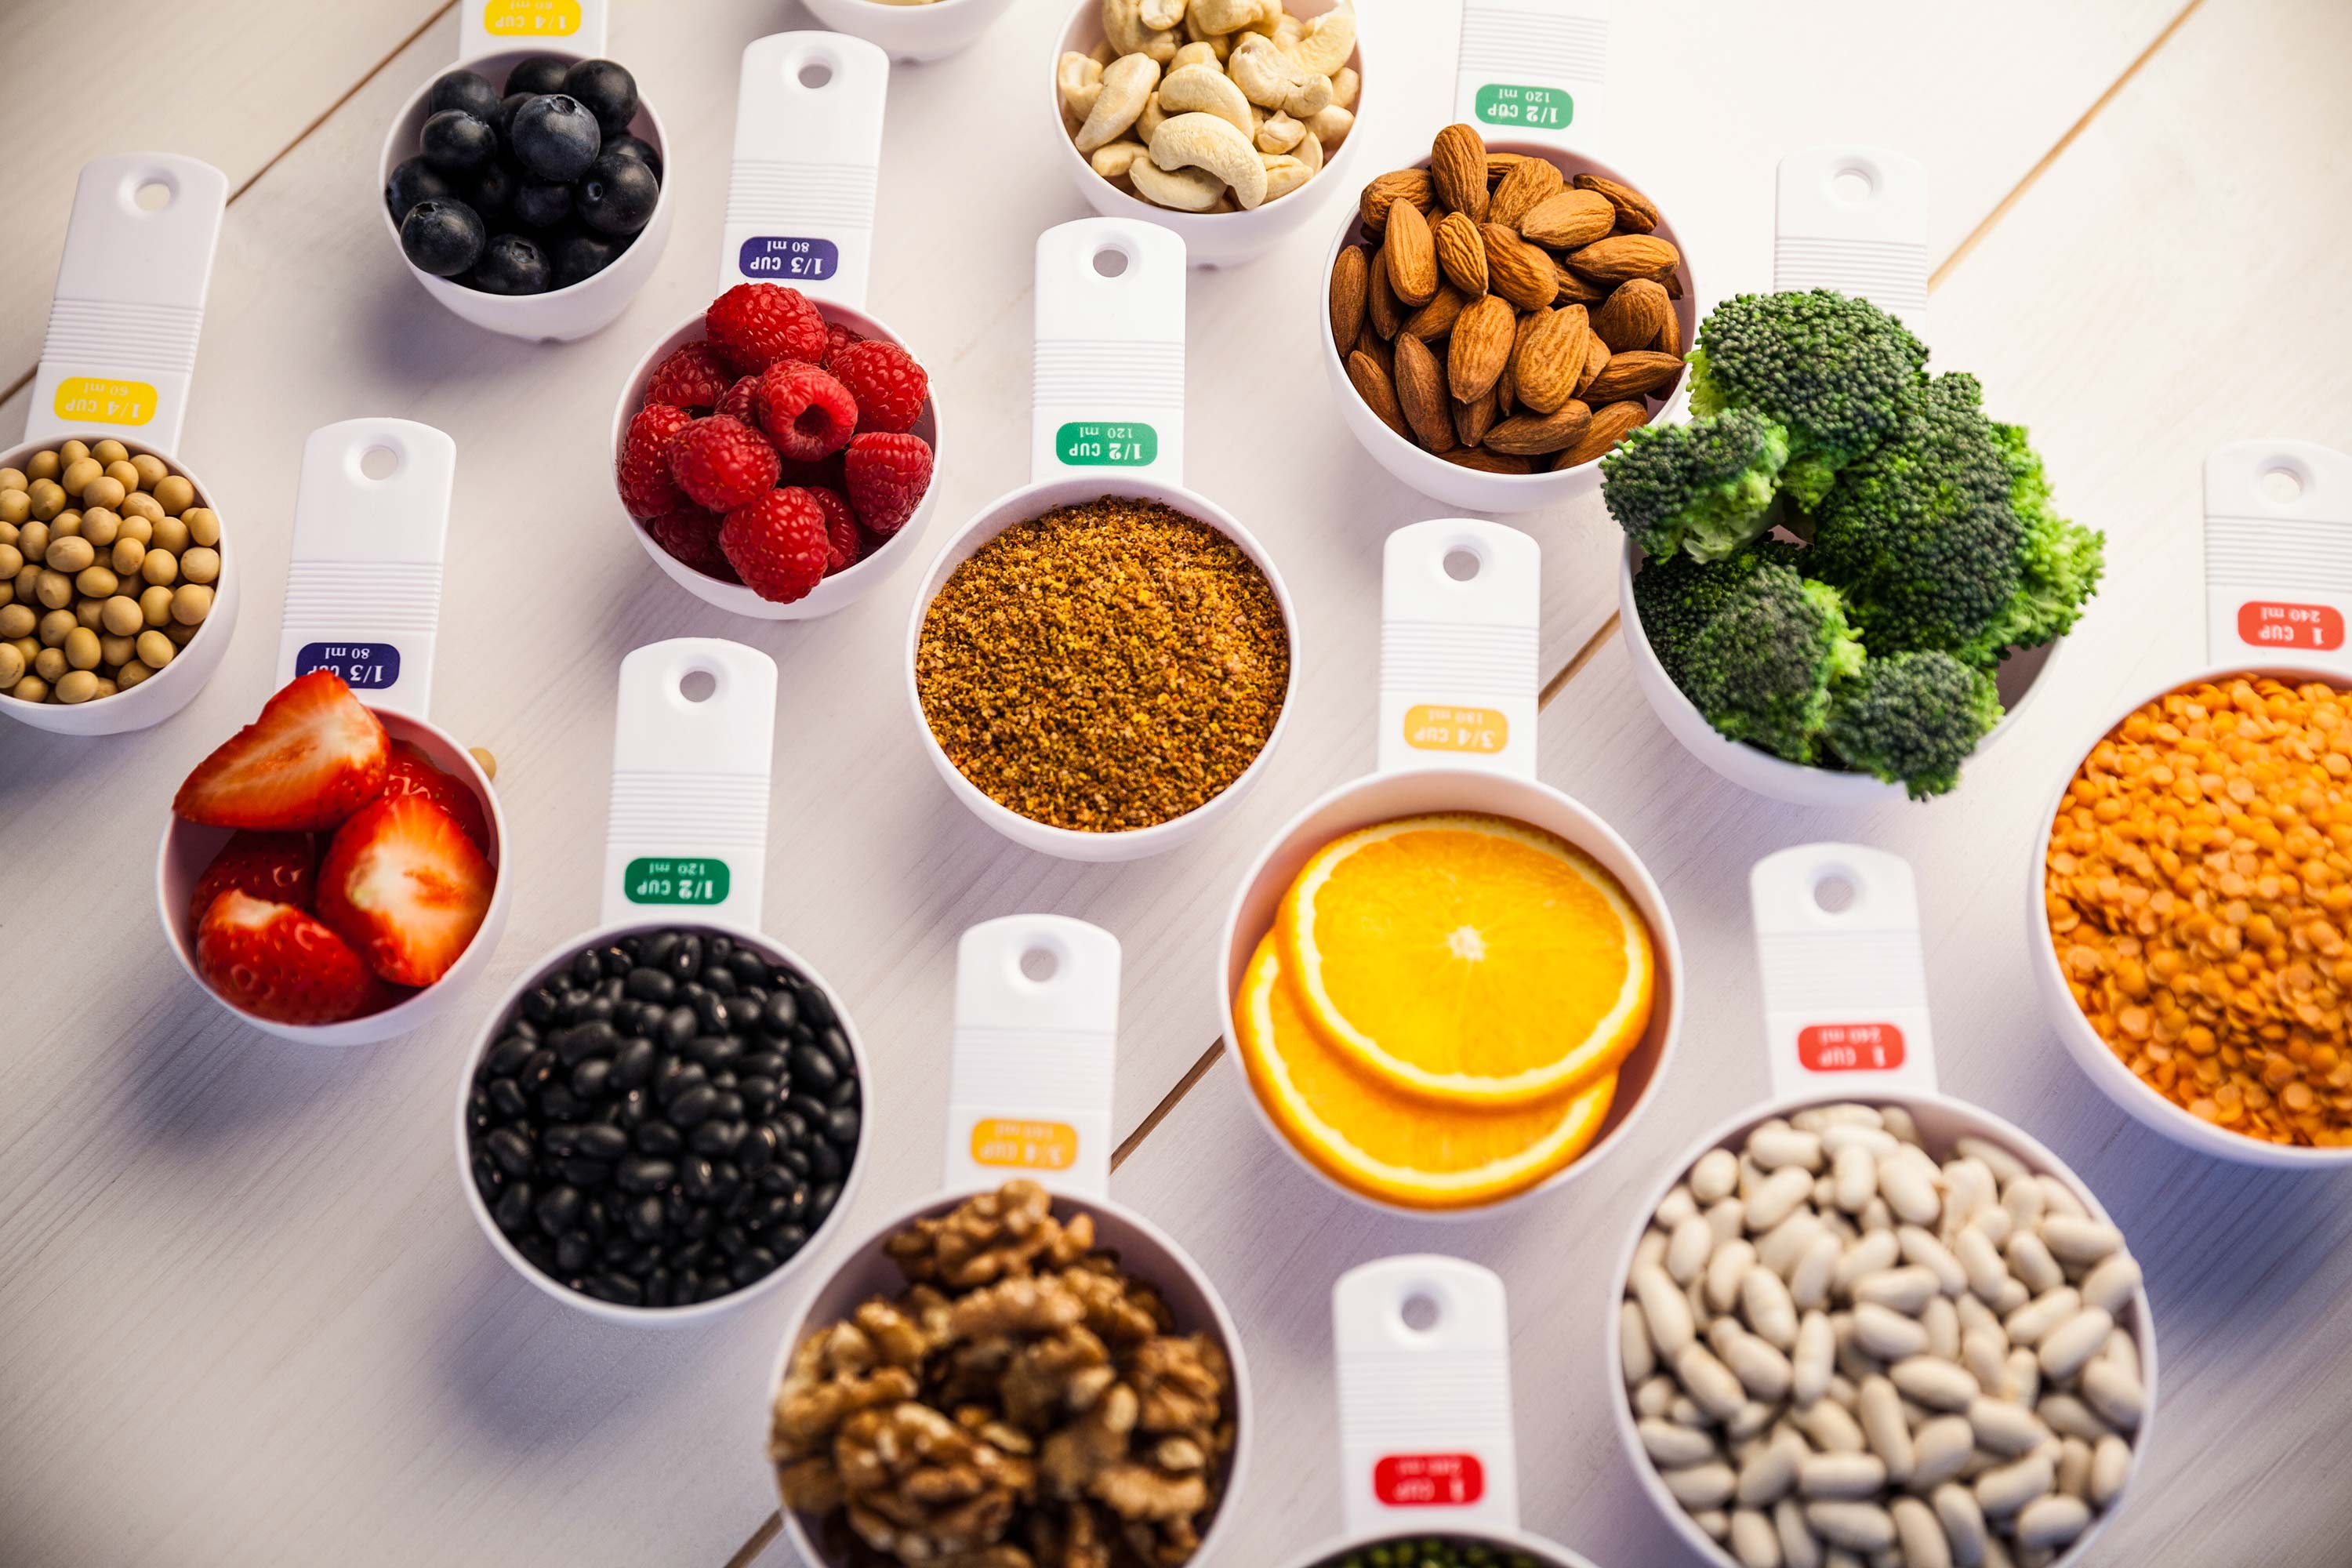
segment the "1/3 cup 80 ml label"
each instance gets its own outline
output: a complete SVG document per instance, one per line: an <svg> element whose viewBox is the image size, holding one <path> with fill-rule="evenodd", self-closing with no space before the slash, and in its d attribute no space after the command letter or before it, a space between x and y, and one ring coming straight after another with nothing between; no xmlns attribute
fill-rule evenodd
<svg viewBox="0 0 2352 1568"><path fill-rule="evenodd" d="M1903 1030L1891 1023L1811 1025L1800 1031L1797 1043L1801 1063L1809 1072L1866 1071L1888 1071L1903 1067L1906 1057Z"/></svg>
<svg viewBox="0 0 2352 1568"><path fill-rule="evenodd" d="M724 901L729 895L731 879L727 862L714 858L635 858L626 864L622 886L625 896L632 903L670 905L714 905Z"/></svg>
<svg viewBox="0 0 2352 1568"><path fill-rule="evenodd" d="M1403 721L1404 742L1416 750L1490 754L1499 753L1507 743L1509 730L1507 716L1497 710L1486 708L1448 705L1417 704L1408 709Z"/></svg>
<svg viewBox="0 0 2352 1568"><path fill-rule="evenodd" d="M826 238L776 236L756 236L742 242L738 260L740 273L753 279L775 279L794 281L817 281L835 277L841 265L836 243Z"/></svg>
<svg viewBox="0 0 2352 1568"><path fill-rule="evenodd" d="M983 1118L974 1122L971 1137L971 1155L975 1163L984 1167L1035 1171L1061 1171L1069 1169L1077 1158L1079 1137L1076 1129L1063 1122L1004 1118Z"/></svg>
<svg viewBox="0 0 2352 1568"><path fill-rule="evenodd" d="M144 382L110 378L68 377L60 381L53 397L53 411L58 418L74 422L133 426L147 425L154 416L158 404L158 389Z"/></svg>
<svg viewBox="0 0 2352 1568"><path fill-rule="evenodd" d="M1479 88L1474 100L1475 116L1484 123L1499 126L1559 130L1571 125L1574 115L1573 97L1565 89L1553 87L1489 83Z"/></svg>
<svg viewBox="0 0 2352 1568"><path fill-rule="evenodd" d="M2332 606L2267 602L2248 602L2240 607L2237 617L2238 634L2246 644L2286 650L2334 651L2345 646L2346 625L2343 614Z"/></svg>
<svg viewBox="0 0 2352 1568"><path fill-rule="evenodd" d="M387 643L344 643L313 642L302 645L294 662L297 677L324 668L331 671L355 690L383 689L398 681L401 669L400 649Z"/></svg>
<svg viewBox="0 0 2352 1568"><path fill-rule="evenodd" d="M1159 455L1159 440L1155 427L1148 424L1072 422L1060 426L1055 437L1055 452L1060 461L1068 466L1141 467L1156 462Z"/></svg>
<svg viewBox="0 0 2352 1568"><path fill-rule="evenodd" d="M1465 1507L1479 1502L1486 1491L1482 1462L1475 1455L1465 1453L1386 1455L1375 1462L1372 1490L1380 1502L1391 1507Z"/></svg>
<svg viewBox="0 0 2352 1568"><path fill-rule="evenodd" d="M579 0L487 0L483 19L484 30L494 37L552 37L572 36L579 31L583 18Z"/></svg>

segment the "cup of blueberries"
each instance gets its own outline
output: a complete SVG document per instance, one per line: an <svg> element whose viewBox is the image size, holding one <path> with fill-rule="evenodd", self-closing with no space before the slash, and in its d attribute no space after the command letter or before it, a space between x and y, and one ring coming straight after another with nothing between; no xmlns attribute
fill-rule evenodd
<svg viewBox="0 0 2352 1568"><path fill-rule="evenodd" d="M523 54L485 57L446 72L415 96L388 135L382 163L384 213L405 264L429 293L461 317L491 330L523 338L566 341L594 331L617 316L649 276L667 237L669 212L660 126L627 68L611 59Z"/></svg>

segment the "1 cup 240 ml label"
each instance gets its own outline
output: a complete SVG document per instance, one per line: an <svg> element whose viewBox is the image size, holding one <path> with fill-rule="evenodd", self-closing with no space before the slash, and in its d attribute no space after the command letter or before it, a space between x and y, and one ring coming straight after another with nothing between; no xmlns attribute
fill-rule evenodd
<svg viewBox="0 0 2352 1568"><path fill-rule="evenodd" d="M1148 424L1071 422L1058 427L1055 447L1060 461L1067 466L1145 466L1156 461L1159 443L1155 428Z"/></svg>
<svg viewBox="0 0 2352 1568"><path fill-rule="evenodd" d="M820 281L835 276L839 269L839 249L833 240L816 237L761 236L744 240L740 251L739 268L747 277L759 279L778 279L797 281Z"/></svg>
<svg viewBox="0 0 2352 1568"><path fill-rule="evenodd" d="M1812 1072L1885 1071L1900 1068L1906 1060L1906 1043L1901 1028L1892 1024L1866 1023L1810 1026L1799 1032L1798 1046L1801 1064Z"/></svg>
<svg viewBox="0 0 2352 1568"><path fill-rule="evenodd" d="M1479 1502L1485 1491L1483 1468L1478 1457L1468 1453L1388 1455L1376 1461L1373 1473L1373 1493L1381 1503L1392 1507L1464 1507Z"/></svg>
<svg viewBox="0 0 2352 1568"><path fill-rule="evenodd" d="M303 645L297 654L296 673L298 677L323 668L332 671L354 690L382 689L392 686L400 679L401 657L398 647L388 644L362 644L314 642Z"/></svg>
<svg viewBox="0 0 2352 1568"><path fill-rule="evenodd" d="M1078 1152L1078 1133L1066 1123L1001 1118L982 1118L972 1125L970 1152L974 1163L984 1167L1040 1171L1069 1170Z"/></svg>
<svg viewBox="0 0 2352 1568"><path fill-rule="evenodd" d="M628 862L624 874L624 894L631 902L642 904L714 905L728 898L731 877L726 861L711 858L637 858Z"/></svg>
<svg viewBox="0 0 2352 1568"><path fill-rule="evenodd" d="M2239 637L2247 644L2259 647L2332 652L2345 645L2346 625L2344 615L2332 606L2267 602L2248 602L2240 607L2237 619Z"/></svg>
<svg viewBox="0 0 2352 1568"><path fill-rule="evenodd" d="M1492 125L1554 130L1566 128L1572 122L1574 111L1573 97L1561 88L1490 83L1479 88L1473 103L1478 120Z"/></svg>
<svg viewBox="0 0 2352 1568"><path fill-rule="evenodd" d="M60 381L53 397L53 412L61 419L82 423L135 426L148 424L155 415L158 399L157 388L144 382L99 377L68 377Z"/></svg>

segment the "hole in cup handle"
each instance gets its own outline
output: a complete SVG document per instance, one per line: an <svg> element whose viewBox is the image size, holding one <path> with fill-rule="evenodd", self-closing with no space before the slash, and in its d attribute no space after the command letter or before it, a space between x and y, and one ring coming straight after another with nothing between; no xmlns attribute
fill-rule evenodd
<svg viewBox="0 0 2352 1568"><path fill-rule="evenodd" d="M539 47L588 59L606 56L609 26L609 0L463 0L457 61L461 64L488 55Z"/></svg>
<svg viewBox="0 0 2352 1568"><path fill-rule="evenodd" d="M1099 1201L1108 1195L1121 951L1112 933L1071 917L1014 914L966 930L958 947L950 1091L943 1178L949 1190L992 1186L1015 1178L1033 1180L1056 1192Z"/></svg>
<svg viewBox="0 0 2352 1568"><path fill-rule="evenodd" d="M1826 288L1867 300L1925 336L1927 303L1927 184L1925 164L1905 153L1885 148L1839 143L1802 149L1785 155L1777 169L1774 289L1788 291Z"/></svg>
<svg viewBox="0 0 2352 1568"><path fill-rule="evenodd" d="M1505 525L1472 519L1442 519L1399 528L1384 547L1379 771L1442 766L1535 777L1541 549L1531 536Z"/></svg>
<svg viewBox="0 0 2352 1568"><path fill-rule="evenodd" d="M887 53L867 40L827 31L781 33L754 40L742 50L736 113L732 174L719 259L719 289L762 280L793 287L812 299L863 311L867 294L889 71Z"/></svg>
<svg viewBox="0 0 2352 1568"><path fill-rule="evenodd" d="M2306 665L2352 679L2352 647L2347 647L2347 623L2352 616L2352 456L2314 443L2273 438L2241 442L2216 450L2206 461L2205 484L2209 661L2218 664L2239 663Z"/></svg>
<svg viewBox="0 0 2352 1568"><path fill-rule="evenodd" d="M1603 103L1612 0L1545 0L1541 29L1530 29L1527 5L1465 0L1458 47L1454 120L1475 127L1486 139L1546 143L1565 152L1590 151L1606 132Z"/></svg>
<svg viewBox="0 0 2352 1568"><path fill-rule="evenodd" d="M1186 257L1183 240L1170 228L1124 218L1095 217L1059 225L1040 234L1035 247L1031 479L1034 484L1077 475L1146 477L1181 486L1183 478L1186 298Z"/></svg>
<svg viewBox="0 0 2352 1568"><path fill-rule="evenodd" d="M1916 882L1911 868L1900 856L1862 846L1827 843L1792 847L1760 859L1750 872L1750 894L1762 990L1766 1043L1773 1095L1900 1089L1934 1092L1936 1081Z"/></svg>

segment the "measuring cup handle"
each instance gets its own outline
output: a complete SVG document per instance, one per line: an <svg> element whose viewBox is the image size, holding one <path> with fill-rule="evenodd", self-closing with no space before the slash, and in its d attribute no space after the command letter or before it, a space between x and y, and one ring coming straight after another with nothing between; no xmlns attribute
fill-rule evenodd
<svg viewBox="0 0 2352 1568"><path fill-rule="evenodd" d="M1451 1258L1421 1254L1366 1263L1341 1276L1333 1288L1333 1321L1339 1386L1344 1528L1349 1536L1486 1528L1515 1531L1518 1523L1507 1300L1501 1279L1486 1268Z"/></svg>
<svg viewBox="0 0 2352 1568"><path fill-rule="evenodd" d="M1927 307L1927 181L1924 164L1905 153L1866 146L1834 144L1791 152L1779 164L1775 224L1775 289L1783 292L1827 289L1867 300L1924 337Z"/></svg>
<svg viewBox="0 0 2352 1568"><path fill-rule="evenodd" d="M756 931L761 926L777 676L775 662L764 652L723 639L679 638L638 647L623 659L620 670L602 900L605 924L675 912L680 919L712 918Z"/></svg>
<svg viewBox="0 0 2352 1568"><path fill-rule="evenodd" d="M81 169L61 257L41 359L36 373L24 439L44 443L107 427L165 453L176 453L180 444L218 233L227 197L226 175L208 163L176 154L132 153L93 160ZM160 205L142 205L141 194L160 189Z"/></svg>
<svg viewBox="0 0 2352 1568"><path fill-rule="evenodd" d="M1501 524L1467 519L1444 519L1405 526L1390 534L1384 550L1378 764L1381 773L1439 766L1534 778L1537 739L1540 547L1532 536Z"/></svg>
<svg viewBox="0 0 2352 1568"><path fill-rule="evenodd" d="M787 284L812 298L863 311L867 293L889 69L887 54L871 42L842 34L807 30L754 39L742 52L732 165L719 268L720 290L746 281Z"/></svg>
<svg viewBox="0 0 2352 1568"><path fill-rule="evenodd" d="M486 56L543 44L586 58L602 58L607 49L609 0L464 0L460 9L457 63L462 64Z"/></svg>
<svg viewBox="0 0 2352 1568"><path fill-rule="evenodd" d="M1042 483L1098 467L1182 485L1185 378L1186 254L1181 237L1160 226L1133 219L1099 217L1066 223L1041 233L1036 245L1034 333L1032 483Z"/></svg>
<svg viewBox="0 0 2352 1568"><path fill-rule="evenodd" d="M1107 1197L1112 1143L1112 1097L1121 959L1119 942L1107 931L1068 917L1016 914L968 929L959 944L945 1185L953 1191L1025 1178L1068 1195L1098 1200Z"/></svg>
<svg viewBox="0 0 2352 1568"><path fill-rule="evenodd" d="M456 458L455 440L434 426L393 418L360 418L320 427L305 440L276 675L278 686L320 668L333 669L369 706L424 719L427 716Z"/></svg>
<svg viewBox="0 0 2352 1568"><path fill-rule="evenodd" d="M2352 456L2309 442L2265 438L2234 444L2211 453L2205 467L2205 495L2209 655L2213 663L2293 663L2352 679L2352 650L2347 649L2346 621L2352 616Z"/></svg>
<svg viewBox="0 0 2352 1568"><path fill-rule="evenodd" d="M1862 846L1826 843L1794 847L1765 858L1751 871L1750 886L1772 1086L1775 1097L1845 1090L1860 1094L1882 1088L1935 1091L1936 1079L1915 879L1910 866L1899 856Z"/></svg>
<svg viewBox="0 0 2352 1568"><path fill-rule="evenodd" d="M1465 0L1459 37L1454 120L1476 127L1486 138L1538 143L1561 151L1592 151L1605 130L1602 110L1612 9L1611 0Z"/></svg>

